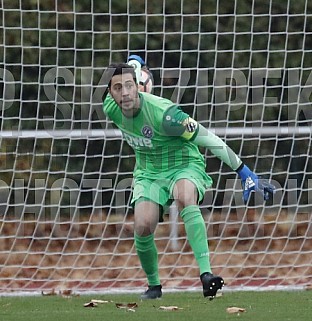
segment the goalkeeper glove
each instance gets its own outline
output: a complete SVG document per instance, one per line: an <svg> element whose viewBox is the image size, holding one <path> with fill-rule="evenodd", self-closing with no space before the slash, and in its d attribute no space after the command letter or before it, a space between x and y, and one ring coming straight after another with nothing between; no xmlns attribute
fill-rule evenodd
<svg viewBox="0 0 312 321"><path fill-rule="evenodd" d="M145 62L140 56L136 55L130 55L128 58L128 62L130 62L132 60L138 61L141 65L142 67L145 66Z"/></svg>
<svg viewBox="0 0 312 321"><path fill-rule="evenodd" d="M245 165L243 163L236 171L240 177L242 183L243 193L243 199L245 203L246 204L248 200L251 193L251 192L256 191L261 193L264 199L265 200L267 200L274 194L275 190L275 186L271 184L266 180L265 179L261 179Z"/></svg>

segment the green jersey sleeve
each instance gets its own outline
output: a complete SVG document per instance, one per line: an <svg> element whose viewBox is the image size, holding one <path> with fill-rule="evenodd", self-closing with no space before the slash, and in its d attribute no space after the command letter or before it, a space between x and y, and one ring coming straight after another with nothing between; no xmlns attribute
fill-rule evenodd
<svg viewBox="0 0 312 321"><path fill-rule="evenodd" d="M182 111L180 107L176 105L171 106L173 107L168 108L165 112L163 116L163 128L165 133L170 136L182 136L182 135L185 131L185 123L184 125L185 120L189 118L189 115Z"/></svg>
<svg viewBox="0 0 312 321"><path fill-rule="evenodd" d="M236 154L222 139L204 127L200 124L197 125L198 129L197 132L191 139L195 145L204 147L208 149L217 157L229 166L231 169L236 170L242 163L241 159Z"/></svg>
<svg viewBox="0 0 312 321"><path fill-rule="evenodd" d="M166 134L172 136L181 136L181 138L193 142L195 145L207 148L217 157L224 162L231 168L235 171L240 165L242 163L240 159L226 143L218 137L198 123L187 114L181 110L181 108L175 105L165 111L163 118L163 126Z"/></svg>

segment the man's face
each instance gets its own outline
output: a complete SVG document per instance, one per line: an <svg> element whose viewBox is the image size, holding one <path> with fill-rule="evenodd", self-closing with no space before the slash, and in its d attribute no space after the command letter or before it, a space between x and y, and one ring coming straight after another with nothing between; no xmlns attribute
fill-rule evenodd
<svg viewBox="0 0 312 321"><path fill-rule="evenodd" d="M136 112L139 107L139 101L137 84L135 82L131 73L123 73L125 74L116 75L112 77L111 82L110 93L113 98L121 109L124 114L131 116Z"/></svg>

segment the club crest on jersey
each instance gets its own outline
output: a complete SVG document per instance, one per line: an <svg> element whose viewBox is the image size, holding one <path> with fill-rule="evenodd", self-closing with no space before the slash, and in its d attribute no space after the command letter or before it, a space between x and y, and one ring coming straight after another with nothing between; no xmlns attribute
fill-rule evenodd
<svg viewBox="0 0 312 321"><path fill-rule="evenodd" d="M148 138L152 138L153 136L153 131L151 127L146 125L146 126L143 127L141 131L144 137Z"/></svg>

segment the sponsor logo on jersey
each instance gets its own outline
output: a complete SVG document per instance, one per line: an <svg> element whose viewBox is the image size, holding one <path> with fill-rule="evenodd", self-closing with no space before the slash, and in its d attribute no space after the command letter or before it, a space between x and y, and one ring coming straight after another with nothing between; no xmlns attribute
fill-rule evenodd
<svg viewBox="0 0 312 321"><path fill-rule="evenodd" d="M143 127L141 131L144 137L148 138L152 138L153 136L153 131L151 127L146 125L146 126Z"/></svg>
<svg viewBox="0 0 312 321"><path fill-rule="evenodd" d="M134 136L131 135L126 133L123 133L123 136L129 145L133 148L142 147L146 147L150 148L153 147L152 141L150 138Z"/></svg>

